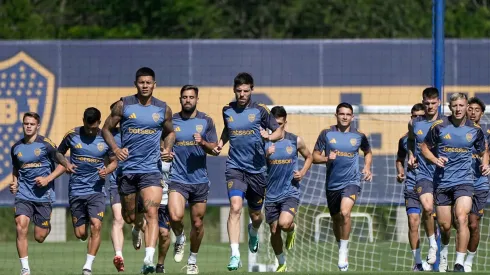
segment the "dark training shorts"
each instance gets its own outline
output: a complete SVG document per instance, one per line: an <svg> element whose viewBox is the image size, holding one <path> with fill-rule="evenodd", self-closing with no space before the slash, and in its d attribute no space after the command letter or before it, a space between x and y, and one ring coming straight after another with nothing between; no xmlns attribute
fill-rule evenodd
<svg viewBox="0 0 490 275"><path fill-rule="evenodd" d="M261 210L263 205L265 194L266 179L263 173L256 174L252 174L247 172L236 169L227 169L225 173L226 183L227 181L228 194L229 198L236 196L241 196L246 198L249 208L253 210Z"/></svg>
<svg viewBox="0 0 490 275"><path fill-rule="evenodd" d="M81 196L76 196L72 197L69 201L72 218L73 226L78 227L89 223L91 218L95 218L101 221L103 220L105 209L105 195L102 193L93 194Z"/></svg>
<svg viewBox="0 0 490 275"><path fill-rule="evenodd" d="M336 190L327 190L326 194L328 207L330 211L331 216L335 215L340 212L341 208L341 204L342 198L349 198L353 200L355 202L357 199L359 195L361 190L360 186L353 184L349 184L351 185L348 185L342 189Z"/></svg>
<svg viewBox="0 0 490 275"><path fill-rule="evenodd" d="M27 217L38 227L48 229L46 228L50 228L50 220L52 211L52 207L51 203L47 202L36 202L28 201L20 199L16 199L14 204L15 208L15 217L22 215Z"/></svg>
<svg viewBox="0 0 490 275"><path fill-rule="evenodd" d="M296 214L298 209L299 202L298 198L290 197L278 202L266 202L265 205L265 210L266 222L269 224L279 220L279 219L281 212L288 212L293 215L293 218Z"/></svg>

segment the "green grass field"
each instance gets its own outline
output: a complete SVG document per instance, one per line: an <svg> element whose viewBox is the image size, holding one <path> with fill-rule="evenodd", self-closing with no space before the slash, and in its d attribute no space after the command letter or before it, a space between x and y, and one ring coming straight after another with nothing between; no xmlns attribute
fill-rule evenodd
<svg viewBox="0 0 490 275"><path fill-rule="evenodd" d="M29 257L30 266L33 275L61 274L81 274L81 269L85 261L86 249L86 244L78 241L70 241L66 243L52 243L38 244L34 242L30 242ZM203 244L198 257L198 265L201 273L206 274L231 274L226 268L229 255L229 247L225 244ZM0 244L0 274L17 274L20 270L20 265L17 255L14 242L4 242ZM103 240L101 248L94 263L93 270L94 274L118 274L115 269L112 263L113 254L111 241ZM126 242L124 252L126 271L122 274L139 274L142 261L144 254L144 250L137 251L133 250L130 242ZM167 273L178 274L185 274L184 266L186 261L187 254L182 262L178 264L173 261L172 252L170 249L168 259L165 266ZM232 273L243 273L247 272L247 248L244 243L241 247L242 260L244 267L237 272ZM352 271L349 273L358 274L411 274L411 272L376 271L368 272L362 272ZM315 272L301 272L291 274L315 274ZM342 274L339 272L333 271L327 274ZM387 262L382 265L388 267L389 263ZM353 270L356 267L351 266Z"/></svg>

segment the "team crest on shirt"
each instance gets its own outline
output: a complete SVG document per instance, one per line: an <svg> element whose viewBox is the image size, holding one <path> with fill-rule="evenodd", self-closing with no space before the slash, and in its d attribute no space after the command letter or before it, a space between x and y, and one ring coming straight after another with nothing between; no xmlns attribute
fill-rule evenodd
<svg viewBox="0 0 490 275"><path fill-rule="evenodd" d="M55 87L56 80L55 75L42 64L39 63L25 52L20 51L12 56L0 61L0 117L2 117L2 122L0 126L0 131L5 139L3 142L4 146L0 152L0 159L10 159L10 147L6 149L7 146L11 146L22 137L23 129L22 117L25 112L35 112L39 114L44 122L39 129L39 134L44 136L48 134L55 104L53 103L56 96L56 91ZM12 168L10 161L2 161L0 164L0 191L9 185L11 179L10 172Z"/></svg>
<svg viewBox="0 0 490 275"><path fill-rule="evenodd" d="M203 129L203 125L196 125L196 130L198 133L202 133L201 132Z"/></svg>
<svg viewBox="0 0 490 275"><path fill-rule="evenodd" d="M158 113L154 113L153 112L152 117L155 122L158 122L159 118L160 120L160 115Z"/></svg>
<svg viewBox="0 0 490 275"><path fill-rule="evenodd" d="M233 181L228 181L227 186L229 190L233 185Z"/></svg>
<svg viewBox="0 0 490 275"><path fill-rule="evenodd" d="M248 116L248 120L251 122L255 121L256 116L254 115L256 114L249 114Z"/></svg>
<svg viewBox="0 0 490 275"><path fill-rule="evenodd" d="M105 148L104 143L98 143L97 145L97 149L102 152L104 149Z"/></svg>
<svg viewBox="0 0 490 275"><path fill-rule="evenodd" d="M466 135L466 139L468 142L472 142L471 141L473 137L474 136L470 133L467 133Z"/></svg>
<svg viewBox="0 0 490 275"><path fill-rule="evenodd" d="M350 143L353 147L354 146L357 144L357 139L353 138L350 139Z"/></svg>
<svg viewBox="0 0 490 275"><path fill-rule="evenodd" d="M288 154L292 154L293 150L293 147L292 146L288 146L286 147L286 151Z"/></svg>
<svg viewBox="0 0 490 275"><path fill-rule="evenodd" d="M40 148L36 148L34 151L35 156L39 156L41 153L41 149Z"/></svg>

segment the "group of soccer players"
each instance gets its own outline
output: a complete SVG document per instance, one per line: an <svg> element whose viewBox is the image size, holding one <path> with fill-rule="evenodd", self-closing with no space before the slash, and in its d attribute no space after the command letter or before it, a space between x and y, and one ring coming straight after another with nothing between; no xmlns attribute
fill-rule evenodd
<svg viewBox="0 0 490 275"><path fill-rule="evenodd" d="M155 74L152 69L145 67L137 70L134 83L138 93L123 98L111 105L111 112L101 130L101 112L95 108L85 109L82 126L74 128L67 133L58 147L48 139L38 134L41 120L38 114L29 112L23 116L24 137L12 147L13 179L9 189L15 194L15 219L17 227L17 247L21 265L21 275L30 274L27 249L28 223L33 220L35 240L42 243L50 232L51 204L54 200L54 180L65 172L70 175L69 186L69 201L75 237L88 241L86 261L82 269L82 275L92 275L92 266L101 242L100 232L105 208L104 180L109 177L109 192L113 215L112 239L115 252L113 263L118 271L124 271L124 259L122 254L124 222L132 225L133 248L140 249L144 235L145 251L142 273L164 273L164 261L169 245L169 229L175 233L174 260L179 263L183 258L186 241L183 223L185 204L189 204L191 220L189 257L187 263L187 274L198 274L197 256L204 232L203 222L210 185L206 164L206 154L218 156L226 143L230 143L225 175L230 205L230 211L227 223L231 254L228 270L238 270L241 266L239 247L240 221L244 199L247 200L251 222L248 226L248 249L255 254L259 248L258 231L263 219L261 208L265 209L266 222L270 225L271 243L279 264L276 272L285 272L287 268L281 232L287 232L286 249L294 247L296 228L294 217L298 211L300 182L313 163L327 165L326 185L328 204L333 220L333 231L339 247L339 270L348 270L348 242L351 228L350 213L361 190L361 181L371 181L372 152L366 136L351 125L354 118L352 105L345 103L338 104L336 111L337 124L322 131L311 154L302 138L286 131L287 113L283 107L277 106L270 110L264 105L252 101L254 81L249 73L241 73L235 76L233 90L236 100L223 108L224 129L218 140L213 118L197 110L199 91L197 86L185 85L180 92L181 111L174 114L166 103L152 96L156 85ZM359 149L365 154L364 168L359 172ZM154 266L154 253L159 240L158 264ZM304 158L304 166L299 168L298 153ZM64 156L70 150L69 160Z"/></svg>
<svg viewBox="0 0 490 275"><path fill-rule="evenodd" d="M409 227L409 242L413 253L415 264L412 271L424 271L419 245L419 237L420 213L429 243L427 262L429 266L424 269L431 269L436 260L437 251L435 217L440 228L441 240L439 271L444 272L448 271L448 249L452 225L456 230L456 260L453 272L471 272L473 260L479 243L479 224L488 197L489 189L488 175L490 175L488 149L488 130L483 130L479 124L485 110L485 104L479 99L475 97L468 100L467 95L462 93L453 93L449 99L450 116L443 116L437 111L440 105L439 92L436 88L430 87L422 92L422 102L413 106L407 133L400 139L396 163L398 182L405 182L405 201ZM404 170L404 164L408 157L406 176Z"/></svg>

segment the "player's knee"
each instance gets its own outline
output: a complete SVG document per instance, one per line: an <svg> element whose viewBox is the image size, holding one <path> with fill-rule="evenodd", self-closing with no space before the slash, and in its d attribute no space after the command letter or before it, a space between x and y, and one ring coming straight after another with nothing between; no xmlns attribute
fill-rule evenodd
<svg viewBox="0 0 490 275"><path fill-rule="evenodd" d="M113 220L113 225L117 227L117 228L121 228L123 227L125 222L122 216L118 216L120 217L114 217Z"/></svg>
<svg viewBox="0 0 490 275"><path fill-rule="evenodd" d="M17 235L21 237L25 237L27 235L28 231L28 225L24 225L23 223L17 223L16 226Z"/></svg>
<svg viewBox="0 0 490 275"><path fill-rule="evenodd" d="M350 220L351 216L351 211L346 209L341 209L340 214L341 219L345 221L346 220Z"/></svg>
<svg viewBox="0 0 490 275"><path fill-rule="evenodd" d="M271 235L274 235L279 232L280 234L280 230L278 230L277 222L273 222L275 223L270 224L270 229Z"/></svg>
<svg viewBox="0 0 490 275"><path fill-rule="evenodd" d="M99 234L102 228L102 222L98 220L91 223L91 234L93 235L96 234L94 233Z"/></svg>
<svg viewBox="0 0 490 275"><path fill-rule="evenodd" d="M279 221L278 225L281 230L287 230L292 227L291 226L293 222L293 220L291 219L282 219L284 220L279 220Z"/></svg>
<svg viewBox="0 0 490 275"><path fill-rule="evenodd" d="M412 232L414 230L418 231L418 230L420 223L420 217L417 215L409 215L409 228Z"/></svg>
<svg viewBox="0 0 490 275"><path fill-rule="evenodd" d="M75 234L76 238L81 240L84 241L88 238L88 236L86 231L87 230L83 229L80 228L75 230Z"/></svg>
<svg viewBox="0 0 490 275"><path fill-rule="evenodd" d="M192 227L196 229L197 230L201 230L203 228L204 222L203 224L203 219L199 218L194 218L196 219L193 219L192 223Z"/></svg>
<svg viewBox="0 0 490 275"><path fill-rule="evenodd" d="M170 238L170 233L168 229L164 228L160 228L159 231L161 240L164 241Z"/></svg>
<svg viewBox="0 0 490 275"><path fill-rule="evenodd" d="M170 218L172 222L181 222L183 219L183 212L182 214L177 212L178 211L173 211L169 213Z"/></svg>
<svg viewBox="0 0 490 275"><path fill-rule="evenodd" d="M48 234L44 233L36 233L34 237L37 242L39 243L43 243L45 240Z"/></svg>
<svg viewBox="0 0 490 275"><path fill-rule="evenodd" d="M434 212L434 208L432 204L427 204L423 206L424 216L425 217L429 218L432 217L432 216Z"/></svg>
<svg viewBox="0 0 490 275"><path fill-rule="evenodd" d="M468 215L466 214L457 214L456 219L456 225L459 227L463 226L467 226L468 222Z"/></svg>
<svg viewBox="0 0 490 275"><path fill-rule="evenodd" d="M471 219L469 219L469 224L468 226L471 232L475 234L479 234L479 224L478 220L474 219L469 218Z"/></svg>
<svg viewBox="0 0 490 275"><path fill-rule="evenodd" d="M135 215L134 213L130 214L129 213L125 213L124 215L123 213L123 218L126 223L131 224L135 222Z"/></svg>
<svg viewBox="0 0 490 275"><path fill-rule="evenodd" d="M242 211L242 205L237 203L237 204L232 203L230 209L230 214L229 212L230 217L239 217L241 215Z"/></svg>

